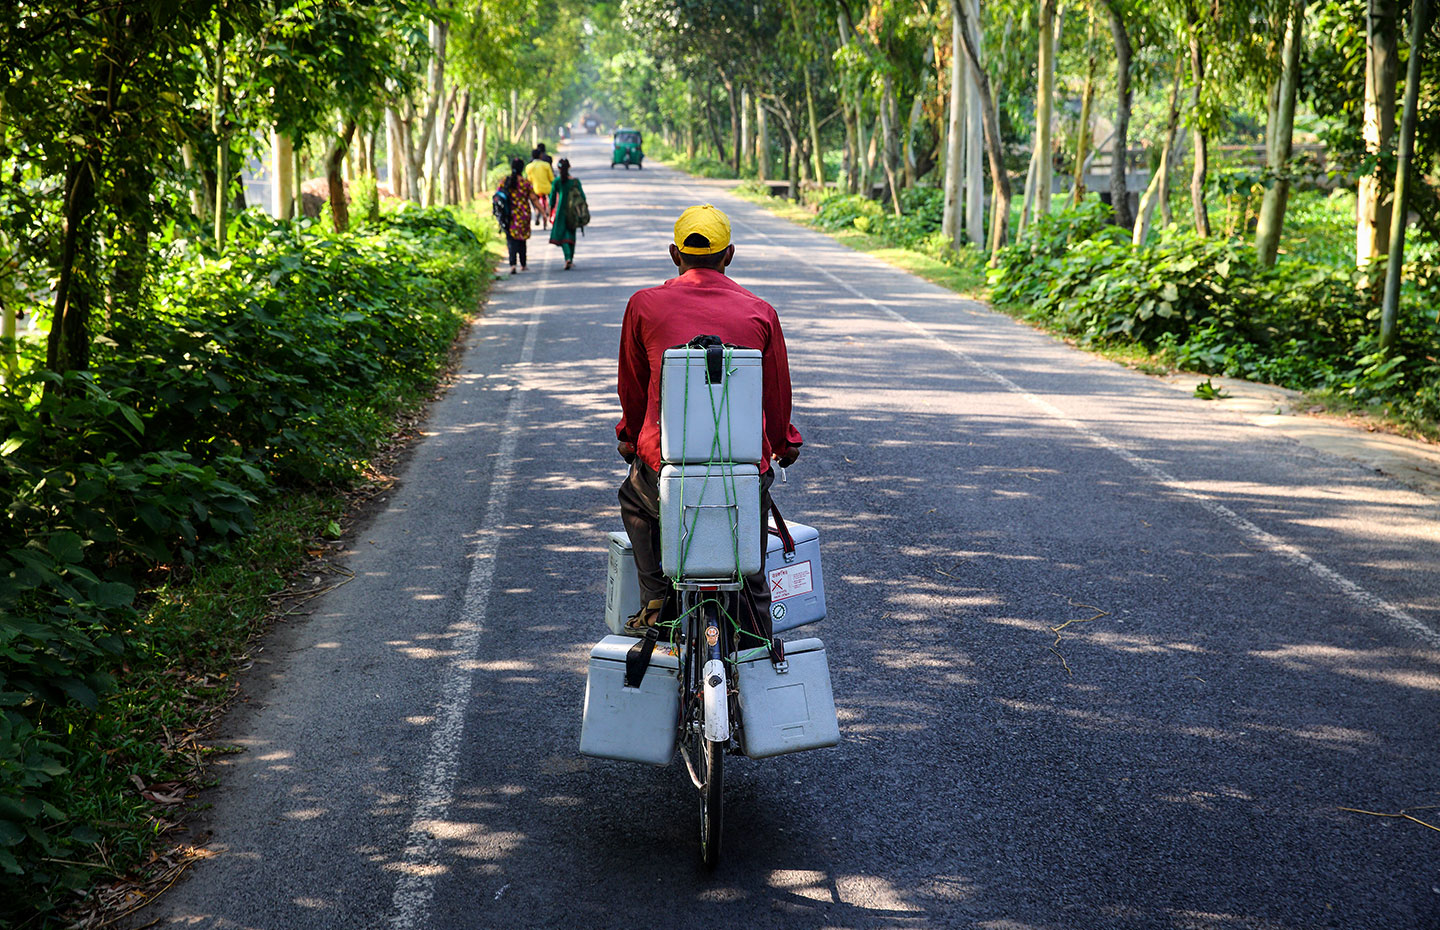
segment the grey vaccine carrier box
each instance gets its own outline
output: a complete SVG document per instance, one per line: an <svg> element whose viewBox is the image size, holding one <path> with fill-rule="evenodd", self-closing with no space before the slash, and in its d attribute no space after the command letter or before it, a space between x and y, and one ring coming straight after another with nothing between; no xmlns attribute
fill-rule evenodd
<svg viewBox="0 0 1440 930"><path fill-rule="evenodd" d="M641 596L632 547L626 532L610 532L609 538L607 568L605 622L612 634L629 635L625 629L625 621L641 608Z"/></svg>
<svg viewBox="0 0 1440 930"><path fill-rule="evenodd" d="M773 631L778 633L824 619L826 615L825 592L817 529L813 527L791 522L787 527L795 543L795 552L786 555L782 538L772 532L768 537L765 567L771 593L771 615Z"/></svg>
<svg viewBox="0 0 1440 930"><path fill-rule="evenodd" d="M580 753L597 757L662 765L668 764L675 753L680 712L677 651L675 645L660 643L655 646L648 668L638 688L625 687L626 654L636 642L634 638L610 635L592 647L589 661L580 746Z"/></svg>
<svg viewBox="0 0 1440 930"><path fill-rule="evenodd" d="M737 683L741 716L741 742L744 753L753 759L837 745L839 741L838 723L824 643L817 639L802 639L785 645L785 661L778 667L770 661L768 651L762 647L745 651L739 655Z"/></svg>
<svg viewBox="0 0 1440 930"><path fill-rule="evenodd" d="M665 463L684 464L714 462L759 464L762 460L762 353L755 349L725 349L720 381L711 384L705 349L680 348L665 350L662 366L660 425L661 457Z"/></svg>
<svg viewBox="0 0 1440 930"><path fill-rule="evenodd" d="M662 571L670 578L713 581L736 580L737 568L741 578L759 572L763 564L760 505L760 478L756 465L666 465L659 475Z"/></svg>

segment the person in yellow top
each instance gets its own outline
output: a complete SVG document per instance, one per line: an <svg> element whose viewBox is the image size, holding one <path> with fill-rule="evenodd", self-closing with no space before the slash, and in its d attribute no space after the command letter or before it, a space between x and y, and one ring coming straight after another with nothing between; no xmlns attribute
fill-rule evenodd
<svg viewBox="0 0 1440 930"><path fill-rule="evenodd" d="M532 159L526 167L524 173L542 203L547 204L554 177L553 169L542 146L532 151ZM549 213L547 207L537 211L543 229L548 227Z"/></svg>

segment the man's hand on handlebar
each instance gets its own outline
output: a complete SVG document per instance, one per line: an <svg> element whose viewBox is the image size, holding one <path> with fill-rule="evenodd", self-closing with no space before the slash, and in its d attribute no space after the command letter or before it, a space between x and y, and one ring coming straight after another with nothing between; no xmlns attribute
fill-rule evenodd
<svg viewBox="0 0 1440 930"><path fill-rule="evenodd" d="M794 464L800 453L799 447L795 447L787 446L777 451L773 456L780 468L788 468Z"/></svg>
<svg viewBox="0 0 1440 930"><path fill-rule="evenodd" d="M632 442L620 441L617 446L617 451L627 464L633 464L637 454L636 446Z"/></svg>

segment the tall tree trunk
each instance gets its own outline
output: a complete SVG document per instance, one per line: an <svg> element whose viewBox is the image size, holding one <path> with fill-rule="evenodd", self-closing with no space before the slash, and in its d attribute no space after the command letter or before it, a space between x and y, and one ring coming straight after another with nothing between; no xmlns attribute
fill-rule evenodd
<svg viewBox="0 0 1440 930"><path fill-rule="evenodd" d="M800 188L802 157L797 131L792 119L787 116L781 121L787 137L786 166L790 200L797 203L801 200Z"/></svg>
<svg viewBox="0 0 1440 930"><path fill-rule="evenodd" d="M705 108L705 122L710 131L712 141L717 154L717 161L722 162L727 161L726 149L720 131L718 115L707 101Z"/></svg>
<svg viewBox="0 0 1440 930"><path fill-rule="evenodd" d="M403 146L399 126L399 117L394 108L386 108L387 139L388 182L392 195L398 198L408 197L404 182L404 157L402 151Z"/></svg>
<svg viewBox="0 0 1440 930"><path fill-rule="evenodd" d="M1044 217L1050 212L1054 160L1053 155L1052 124L1054 103L1055 69L1059 31L1055 29L1055 0L1041 0L1040 5L1038 72L1039 76L1036 107L1036 207L1037 216Z"/></svg>
<svg viewBox="0 0 1440 930"><path fill-rule="evenodd" d="M353 118L349 118L342 127L339 135L334 142L327 159L327 179L330 208L335 231L342 233L349 229L349 213L344 181L342 177L342 166L356 128L356 124Z"/></svg>
<svg viewBox="0 0 1440 930"><path fill-rule="evenodd" d="M840 178L839 183L847 194L856 194L859 190L858 174L859 158L856 142L856 120L853 107L845 95L841 94L839 99L845 135Z"/></svg>
<svg viewBox="0 0 1440 930"><path fill-rule="evenodd" d="M221 0L218 9L219 22L215 62L215 83L212 116L212 131L217 141L216 150L216 186L214 202L214 237L217 248L223 251L225 244L227 221L227 189L231 174L228 162L229 152L228 138L225 132L225 112L226 98L224 78L224 65L230 33L230 28L226 13L226 3Z"/></svg>
<svg viewBox="0 0 1440 930"><path fill-rule="evenodd" d="M954 7L963 0L950 0L952 50L951 55L949 104L948 109L946 170L944 184L944 210L942 218L942 233L955 249L959 249L962 243L963 219L962 215L961 180L963 175L964 105L964 70L960 18Z"/></svg>
<svg viewBox="0 0 1440 930"><path fill-rule="evenodd" d="M1028 161L1022 203L1022 209L1016 233L1017 239L1023 235L1029 223L1035 197L1038 151L1033 146Z"/></svg>
<svg viewBox="0 0 1440 930"><path fill-rule="evenodd" d="M1281 74L1272 95L1273 103L1266 132L1267 172L1272 182L1265 190L1257 220L1256 248L1260 262L1268 267L1275 264L1291 183L1290 165L1304 15L1303 0L1291 0L1286 14Z"/></svg>
<svg viewBox="0 0 1440 930"><path fill-rule="evenodd" d="M737 152L737 173L750 169L753 164L753 145L751 121L751 100L748 88L742 88L740 94L740 119Z"/></svg>
<svg viewBox="0 0 1440 930"><path fill-rule="evenodd" d="M1410 184L1417 117L1417 107L1424 43L1431 19L1431 0L1416 0L1413 4L1403 113L1398 144L1392 215L1380 330L1380 347L1385 350L1393 346L1397 329L1399 296L1403 273L1404 234L1407 223L1407 195Z"/></svg>
<svg viewBox="0 0 1440 930"><path fill-rule="evenodd" d="M1094 9L1091 9L1087 31L1087 64L1085 81L1083 86L1079 122L1077 133L1076 150L1070 202L1075 206L1081 202L1086 192L1085 175L1086 161L1089 156L1089 147L1093 140L1092 111L1097 63Z"/></svg>
<svg viewBox="0 0 1440 930"><path fill-rule="evenodd" d="M5 294L8 289L0 290L0 387L12 384L18 375L17 338L17 308L15 300ZM5 267L0 270L0 276L13 276L17 271L18 257L9 237L0 231L0 259ZM0 100L0 117L3 117L4 100Z"/></svg>
<svg viewBox="0 0 1440 930"><path fill-rule="evenodd" d="M192 214L197 221L204 222L209 215L209 205L213 192L208 183L204 171L199 168L194 148L188 140L181 144L180 151L183 165L187 174L193 178L199 176L189 187L189 200Z"/></svg>
<svg viewBox="0 0 1440 930"><path fill-rule="evenodd" d="M427 188L424 202L427 206L444 202L448 183L448 171L447 158L453 126L453 116L456 111L456 96L459 87L452 87L445 97L438 114L431 146L428 153L429 167L426 184Z"/></svg>
<svg viewBox="0 0 1440 930"><path fill-rule="evenodd" d="M887 73L882 78L881 120L883 165L893 212L897 216L902 215L899 186L897 180L898 142L898 134L896 106L893 77Z"/></svg>
<svg viewBox="0 0 1440 930"><path fill-rule="evenodd" d="M988 74L984 70L979 55L978 0L973 0L971 10L967 12L963 1L955 8L961 12L962 26L962 42L980 96L980 110L983 121L985 140L992 182L992 226L990 240L990 265L998 263L998 253L1006 243L1011 194L1009 179L1004 167L998 113L991 91Z"/></svg>
<svg viewBox="0 0 1440 930"><path fill-rule="evenodd" d="M1367 154L1374 155L1387 151L1394 133L1399 54L1398 53L1399 13L1397 0L1368 0L1366 19L1366 55L1363 124L1363 140ZM1382 255L1389 239L1389 230L1392 213L1381 169L1359 178L1357 191L1356 261L1361 270ZM1366 283L1373 285L1378 280L1367 276Z"/></svg>
<svg viewBox="0 0 1440 930"><path fill-rule="evenodd" d="M467 114L462 126L454 160L457 184L456 193L458 203L468 203L473 200L473 181L471 175L471 167L473 163L474 129L473 114Z"/></svg>
<svg viewBox="0 0 1440 930"><path fill-rule="evenodd" d="M293 219L293 201L291 195L294 183L293 175L294 155L293 147L289 136L276 130L272 135L272 210L275 216L283 221Z"/></svg>
<svg viewBox="0 0 1440 930"><path fill-rule="evenodd" d="M1112 169L1110 187L1115 224L1127 230L1132 228L1134 220L1130 210L1126 175L1128 144L1128 129L1131 112L1130 70L1133 51L1131 42L1119 8L1113 0L1106 0L1116 54L1117 105L1114 136Z"/></svg>
<svg viewBox="0 0 1440 930"><path fill-rule="evenodd" d="M94 216L97 205L94 177L100 168L95 147L88 147L67 169L59 271L54 293L54 310L47 343L47 368L53 372L82 371L88 367L89 351L88 323L98 286L94 252Z"/></svg>
<svg viewBox="0 0 1440 930"><path fill-rule="evenodd" d="M807 113L810 147L816 183L823 186L824 176L823 151L820 144L819 126L813 92L810 71L808 65L804 69Z"/></svg>
<svg viewBox="0 0 1440 930"><path fill-rule="evenodd" d="M433 181L425 170L426 156L432 147L437 114L444 95L444 84L448 39L448 25L443 22L431 22L429 29L430 52L425 106L423 116L416 115L419 121L418 135L413 125L407 127L407 185L411 199L418 203L424 199Z"/></svg>
<svg viewBox="0 0 1440 930"><path fill-rule="evenodd" d="M1192 11L1190 15L1190 55L1192 78L1193 157L1194 161L1190 187L1195 227L1198 234L1207 238L1212 232L1204 197L1204 190L1208 169L1207 130L1200 115L1204 83L1204 55L1198 18Z"/></svg>
<svg viewBox="0 0 1440 930"><path fill-rule="evenodd" d="M453 128L448 134L448 144L441 148L445 182L442 189L444 193L444 202L453 205L459 203L458 170L459 153L464 141L465 129L469 116L470 93L467 89L462 95L453 122Z"/></svg>
<svg viewBox="0 0 1440 930"><path fill-rule="evenodd" d="M1177 56L1169 103L1166 127L1160 158L1155 173L1141 199L1137 218L1132 237L1132 244L1137 248L1143 245L1147 237L1156 204L1169 193L1167 181L1177 133L1179 113L1179 91L1183 77L1184 59Z"/></svg>
<svg viewBox="0 0 1440 930"><path fill-rule="evenodd" d="M877 175L877 166L881 160L879 149L883 135L883 120L877 108L876 116L871 127L868 141L865 145L863 192L867 197L872 193Z"/></svg>
<svg viewBox="0 0 1440 930"><path fill-rule="evenodd" d="M768 131L766 110L757 96L756 103L756 168L758 180L763 183L768 179L770 172L770 140Z"/></svg>
<svg viewBox="0 0 1440 930"><path fill-rule="evenodd" d="M488 117L480 117L477 129L477 141L472 174L474 181L474 190L473 199L483 200L488 192L488 150L490 121Z"/></svg>
<svg viewBox="0 0 1440 930"><path fill-rule="evenodd" d="M1172 135L1172 146L1164 163L1157 192L1157 198L1160 211L1162 226L1169 227L1175 223L1171 206L1170 178L1177 165L1183 161L1185 145L1185 137L1177 132Z"/></svg>
<svg viewBox="0 0 1440 930"><path fill-rule="evenodd" d="M0 386L5 386L13 383L18 374L17 339L17 308L14 301L0 294ZM0 234L0 247L4 252L7 264L13 264L9 243ZM13 273L13 267L5 272Z"/></svg>

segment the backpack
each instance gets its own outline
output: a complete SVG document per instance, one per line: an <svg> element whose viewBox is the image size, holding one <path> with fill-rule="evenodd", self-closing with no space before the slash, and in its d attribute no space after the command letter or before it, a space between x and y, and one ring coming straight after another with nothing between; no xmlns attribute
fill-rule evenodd
<svg viewBox="0 0 1440 930"><path fill-rule="evenodd" d="M497 219L502 232L508 232L512 216L512 204L507 190L502 186L492 195L492 215Z"/></svg>
<svg viewBox="0 0 1440 930"><path fill-rule="evenodd" d="M589 224L591 217L583 190L575 183L566 193L566 222L573 229L582 229Z"/></svg>

